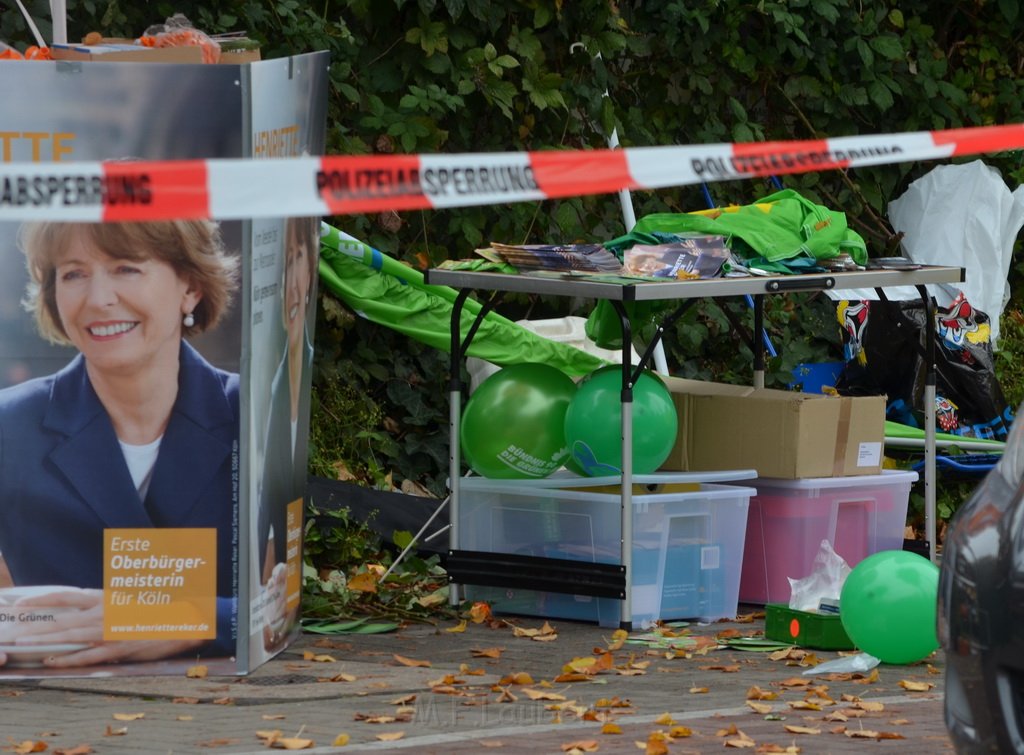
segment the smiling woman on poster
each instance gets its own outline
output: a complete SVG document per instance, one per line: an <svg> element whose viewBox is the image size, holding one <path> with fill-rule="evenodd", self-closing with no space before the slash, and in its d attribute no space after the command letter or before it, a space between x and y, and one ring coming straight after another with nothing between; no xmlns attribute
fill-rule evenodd
<svg viewBox="0 0 1024 755"><path fill-rule="evenodd" d="M263 590L263 637L265 650L272 651L282 644L297 623L299 595L288 595L288 572L292 572L292 593L298 590L300 564L297 548L288 559L289 505L293 507L292 536L301 538L302 504L307 476L309 405L309 377L314 353L306 323L314 307L315 284L317 277L320 220L316 218L288 218L284 234L284 264L282 280L282 325L286 335L285 350L272 382L271 396L265 441L257 532Z"/></svg>
<svg viewBox="0 0 1024 755"><path fill-rule="evenodd" d="M30 277L25 303L44 339L76 347L79 353L61 371L0 390L0 553L16 586L49 585L69 588L20 602L55 607L55 620L33 626L30 636L4 638L4 643L81 643L79 650L47 659L46 666L65 667L157 659L188 653L189 657L233 654L235 584L231 560L236 529L239 404L239 375L214 368L184 339L214 327L228 309L238 281L238 259L225 252L218 225L204 220L122 224L40 223L23 226L20 238ZM207 528L216 530L217 641L182 639L103 641L104 531L111 528ZM0 652L0 666L8 660L9 653Z"/></svg>

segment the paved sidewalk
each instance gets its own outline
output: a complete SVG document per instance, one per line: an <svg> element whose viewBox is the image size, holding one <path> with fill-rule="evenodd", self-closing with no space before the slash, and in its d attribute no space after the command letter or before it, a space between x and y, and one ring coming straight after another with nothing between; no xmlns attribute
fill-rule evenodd
<svg viewBox="0 0 1024 755"><path fill-rule="evenodd" d="M532 753L592 752L637 754L638 744L667 735L664 753L703 753L752 740L751 751L822 753L952 753L942 720L942 653L919 665L878 667L877 679L801 677L804 668L756 651L716 650L687 658L629 643L613 651L610 667L581 681L557 681L567 663L610 646L612 631L588 624L550 620L558 638L545 642L515 636L510 626L469 625L464 632L447 632L453 621L437 627L414 625L391 634L324 638L308 634L250 676L191 679L181 676L0 681L0 747L8 751L25 742L44 742L51 753L87 745L96 753L265 753L273 750L258 733L279 730L281 738L312 741L306 752ZM745 632L764 629L762 619L749 623L724 622L690 627L695 635L709 637L728 628ZM758 713L746 704L751 688L778 695L759 702L772 710ZM544 620L507 617L519 627L539 630ZM909 691L901 682L932 686L923 691ZM331 746L339 735L349 735L346 747ZM395 655L431 666L403 665ZM839 657L835 652L819 652L822 661Z"/></svg>

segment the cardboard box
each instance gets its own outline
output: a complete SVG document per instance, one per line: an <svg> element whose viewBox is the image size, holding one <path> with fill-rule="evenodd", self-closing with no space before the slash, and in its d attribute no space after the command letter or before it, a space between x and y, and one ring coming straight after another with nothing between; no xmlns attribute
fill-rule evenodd
<svg viewBox="0 0 1024 755"><path fill-rule="evenodd" d="M756 469L759 476L788 479L879 474L881 470L886 400L884 396L842 397L690 380L665 377L679 415L679 430L675 446L661 469L676 471L702 471L745 468Z"/></svg>

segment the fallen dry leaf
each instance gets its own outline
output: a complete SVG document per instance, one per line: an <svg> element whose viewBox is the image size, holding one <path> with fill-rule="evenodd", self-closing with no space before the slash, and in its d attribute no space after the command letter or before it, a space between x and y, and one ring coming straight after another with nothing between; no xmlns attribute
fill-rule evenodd
<svg viewBox="0 0 1024 755"><path fill-rule="evenodd" d="M906 680L901 680L898 685L909 691L926 692L935 687L935 684L927 682L917 682Z"/></svg>
<svg viewBox="0 0 1024 755"><path fill-rule="evenodd" d="M712 671L720 671L724 673L734 673L739 672L741 668L739 664L731 664L729 665L721 665L701 666L699 670Z"/></svg>
<svg viewBox="0 0 1024 755"><path fill-rule="evenodd" d="M48 749L48 745L45 741L37 740L26 740L14 745L10 748L6 748L19 755L26 755L29 753L42 752Z"/></svg>
<svg viewBox="0 0 1024 755"><path fill-rule="evenodd" d="M354 575L348 580L346 585L349 590L357 592L376 593L379 579L379 577L374 571L368 571Z"/></svg>
<svg viewBox="0 0 1024 755"><path fill-rule="evenodd" d="M350 739L350 735L345 733L341 733L336 736L332 743L332 746L339 747L345 746L349 743Z"/></svg>
<svg viewBox="0 0 1024 755"><path fill-rule="evenodd" d="M675 724L675 722L670 713L666 712L658 716L654 721L654 723L660 726L671 726Z"/></svg>
<svg viewBox="0 0 1024 755"><path fill-rule="evenodd" d="M669 737L673 739L687 738L691 736L693 732L690 728L683 726L672 726L669 730Z"/></svg>
<svg viewBox="0 0 1024 755"><path fill-rule="evenodd" d="M451 633L461 633L466 631L468 625L466 620L461 620L458 624L452 627L446 628L445 631Z"/></svg>
<svg viewBox="0 0 1024 755"><path fill-rule="evenodd" d="M759 745L755 751L758 755L769 754L783 753L786 755L798 755L802 749L794 745L786 747L771 743Z"/></svg>
<svg viewBox="0 0 1024 755"><path fill-rule="evenodd" d="M204 665L192 665L186 671L186 678L206 678L208 675L208 667Z"/></svg>
<svg viewBox="0 0 1024 755"><path fill-rule="evenodd" d="M396 741L404 737L404 731L399 731L397 732L393 732L383 733L376 735L376 739L388 742L392 741Z"/></svg>
<svg viewBox="0 0 1024 755"><path fill-rule="evenodd" d="M535 683L531 675L525 672L517 672L503 677L498 683L500 685L526 685Z"/></svg>
<svg viewBox="0 0 1024 755"><path fill-rule="evenodd" d="M346 682L352 682L356 681L358 677L357 676L347 673L340 672L330 677L317 678L317 682L327 683Z"/></svg>
<svg viewBox="0 0 1024 755"><path fill-rule="evenodd" d="M496 701L500 703L505 702L516 702L518 698L511 692L509 688L503 687L504 688L499 688L501 693Z"/></svg>
<svg viewBox="0 0 1024 755"><path fill-rule="evenodd" d="M691 687L688 691L692 694L703 694L709 692L709 687Z"/></svg>
<svg viewBox="0 0 1024 755"><path fill-rule="evenodd" d="M209 748L217 748L238 745L238 740L226 738L218 738L204 741L198 743L198 747Z"/></svg>
<svg viewBox="0 0 1024 755"><path fill-rule="evenodd" d="M477 649L471 649L471 655L474 657L482 657L495 659L499 659L504 649L500 647L493 647L495 648Z"/></svg>
<svg viewBox="0 0 1024 755"><path fill-rule="evenodd" d="M190 715L181 715L176 717L176 720L185 722L194 720L194 717Z"/></svg>
<svg viewBox="0 0 1024 755"><path fill-rule="evenodd" d="M610 640L606 641L608 645L608 649L612 651L621 649L628 638L629 634L626 630L620 629L614 631Z"/></svg>
<svg viewBox="0 0 1024 755"><path fill-rule="evenodd" d="M749 688L746 694L746 698L749 700L774 700L778 698L778 693L773 691L763 690L756 686Z"/></svg>
<svg viewBox="0 0 1024 755"><path fill-rule="evenodd" d="M145 714L143 713L113 713L113 718L118 721L131 721L138 720L144 718Z"/></svg>
<svg viewBox="0 0 1024 755"><path fill-rule="evenodd" d="M883 703L867 701L861 701L854 703L854 707L869 712L879 712L883 711L885 707Z"/></svg>
<svg viewBox="0 0 1024 755"><path fill-rule="evenodd" d="M127 727L123 727L115 729L108 724L105 730L105 736L123 736L127 734Z"/></svg>
<svg viewBox="0 0 1024 755"><path fill-rule="evenodd" d="M755 712L762 715L770 713L773 709L772 705L764 703L759 703L748 699L745 704Z"/></svg>
<svg viewBox="0 0 1024 755"><path fill-rule="evenodd" d="M328 654L317 654L307 650L303 652L303 659L307 661L311 661L319 663L332 663L337 662L336 658Z"/></svg>
<svg viewBox="0 0 1024 755"><path fill-rule="evenodd" d="M844 732L847 737L856 738L877 739L879 734L878 732L864 729L852 730L849 729Z"/></svg>
<svg viewBox="0 0 1024 755"><path fill-rule="evenodd" d="M880 678L879 673L877 668L874 668L869 674L863 678L853 680L853 683L860 684L870 684L878 682Z"/></svg>
<svg viewBox="0 0 1024 755"><path fill-rule="evenodd" d="M532 700L542 700L565 701L566 697L563 695L551 692L529 688L524 688L521 692Z"/></svg>
<svg viewBox="0 0 1024 755"><path fill-rule="evenodd" d="M395 661L404 666L413 667L431 667L432 665L430 661L426 660L421 660L411 659L394 653L393 657Z"/></svg>
<svg viewBox="0 0 1024 755"><path fill-rule="evenodd" d="M561 748L563 752L595 752L599 750L599 746L596 740L581 740L563 744L562 743Z"/></svg>
<svg viewBox="0 0 1024 755"><path fill-rule="evenodd" d="M410 693L394 699L390 703L394 705L407 705L413 702L417 699L417 695L414 693Z"/></svg>
<svg viewBox="0 0 1024 755"><path fill-rule="evenodd" d="M199 699L191 697L177 697L172 699L172 703L179 704L185 704L192 705L199 704Z"/></svg>
<svg viewBox="0 0 1024 755"><path fill-rule="evenodd" d="M273 741L271 746L278 749L293 750L308 749L314 747L315 743L314 740L296 737L282 737Z"/></svg>
<svg viewBox="0 0 1024 755"><path fill-rule="evenodd" d="M792 701L788 703L789 707L795 710L805 710L820 711L823 709L819 704L806 701Z"/></svg>
<svg viewBox="0 0 1024 755"><path fill-rule="evenodd" d="M667 745L665 734L656 731L650 734L646 743L638 745L645 751L645 755L668 755L669 751Z"/></svg>
<svg viewBox="0 0 1024 755"><path fill-rule="evenodd" d="M817 728L786 724L784 727L787 732L798 734L803 734L816 735L821 733L821 730Z"/></svg>
<svg viewBox="0 0 1024 755"><path fill-rule="evenodd" d="M485 602L480 601L474 603L470 609L469 614L470 618L473 622L478 624L490 620L492 617L491 607Z"/></svg>
<svg viewBox="0 0 1024 755"><path fill-rule="evenodd" d="M225 697L221 698L218 698L211 701L211 704L218 705L234 705L234 700L230 697Z"/></svg>
<svg viewBox="0 0 1024 755"><path fill-rule="evenodd" d="M263 714L260 719L269 721L272 720L282 720L287 717L283 714Z"/></svg>
<svg viewBox="0 0 1024 755"><path fill-rule="evenodd" d="M783 687L789 688L808 687L812 685L812 681L811 680L798 677L792 677L778 683Z"/></svg>
<svg viewBox="0 0 1024 755"><path fill-rule="evenodd" d="M601 729L601 733L607 735L621 735L623 732L622 728L617 724L612 722L608 722L603 724Z"/></svg>
<svg viewBox="0 0 1024 755"><path fill-rule="evenodd" d="M89 755L94 752L90 745L85 744L81 744L68 749L59 748L54 750L54 755Z"/></svg>

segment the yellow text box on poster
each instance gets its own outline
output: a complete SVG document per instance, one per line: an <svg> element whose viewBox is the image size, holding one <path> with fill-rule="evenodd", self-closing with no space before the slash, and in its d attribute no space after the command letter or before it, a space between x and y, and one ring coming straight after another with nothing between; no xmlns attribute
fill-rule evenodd
<svg viewBox="0 0 1024 755"><path fill-rule="evenodd" d="M286 513L287 521L286 581L286 605L289 612L298 608L301 598L302 556L301 552L303 529L303 499L300 498L288 504Z"/></svg>
<svg viewBox="0 0 1024 755"><path fill-rule="evenodd" d="M104 536L104 640L121 640L215 639L216 635L216 530L212 528L125 529L105 529Z"/></svg>

